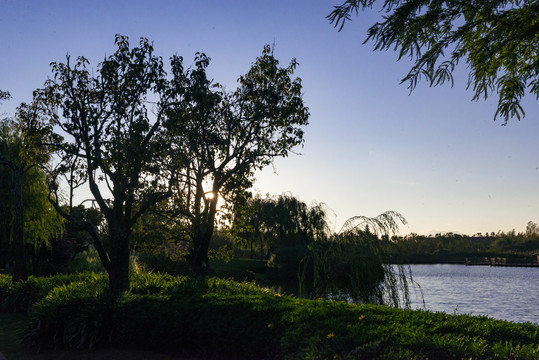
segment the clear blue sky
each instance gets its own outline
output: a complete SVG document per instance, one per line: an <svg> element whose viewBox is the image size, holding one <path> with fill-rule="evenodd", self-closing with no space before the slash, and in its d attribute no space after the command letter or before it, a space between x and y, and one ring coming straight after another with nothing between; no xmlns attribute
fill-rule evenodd
<svg viewBox="0 0 539 360"><path fill-rule="evenodd" d="M212 57L210 75L232 91L239 76L246 72L265 44L275 43L275 54L285 66L293 56L301 63L296 74L303 79L305 101L311 112L310 124L306 130L304 148L297 150L303 154L277 160L274 167L259 173L255 189L263 193L277 194L289 192L306 202L323 202L338 215L333 220L337 229L348 218L355 215L374 216L386 210L397 210L407 218L409 225L401 228L401 233L459 232L468 234L511 230L524 231L527 221L539 222L539 102L528 95L524 103L527 116L521 121L512 121L506 126L493 121L497 99L493 97L487 101L471 102L472 92L466 91L467 69L462 65L455 74L455 85L432 88L422 82L410 96L406 85L398 85L411 63L406 61L396 62L395 52L372 52L372 44L362 45L366 29L380 14L375 11L361 13L339 33L324 18L340 1L319 0L165 1L64 1L0 0L0 89L11 91L13 99L3 104L0 112L14 113L17 103L30 100L32 91L41 86L50 74L49 62L64 60L66 54L87 56L94 68L104 56L114 52L114 34L128 35L134 45L142 35L153 41L157 53L166 59L174 54L182 55L189 64L198 50Z"/></svg>

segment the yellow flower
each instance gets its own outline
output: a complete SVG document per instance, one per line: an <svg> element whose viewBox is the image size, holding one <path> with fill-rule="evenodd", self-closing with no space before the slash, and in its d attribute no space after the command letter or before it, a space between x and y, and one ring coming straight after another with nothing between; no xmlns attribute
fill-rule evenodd
<svg viewBox="0 0 539 360"><path fill-rule="evenodd" d="M328 340L329 339L335 336L334 333L330 333L328 334L327 335Z"/></svg>
<svg viewBox="0 0 539 360"><path fill-rule="evenodd" d="M333 359L337 359L340 357L337 355L338 354L334 355Z"/></svg>
<svg viewBox="0 0 539 360"><path fill-rule="evenodd" d="M268 326L268 328L271 328L272 326L271 322Z"/></svg>
<svg viewBox="0 0 539 360"><path fill-rule="evenodd" d="M362 315L358 317L359 322L360 321L364 319L365 317L366 316Z"/></svg>

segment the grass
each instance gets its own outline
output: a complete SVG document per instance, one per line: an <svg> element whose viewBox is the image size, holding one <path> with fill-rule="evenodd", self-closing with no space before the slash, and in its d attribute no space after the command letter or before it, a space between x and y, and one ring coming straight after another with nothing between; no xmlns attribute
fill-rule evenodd
<svg viewBox="0 0 539 360"><path fill-rule="evenodd" d="M301 299L289 296L282 296L252 284L216 278L203 279L157 274L140 274L132 277L132 290L115 299L109 296L102 275L72 277L72 282L36 279L35 283L44 286L59 283L31 309L29 317L24 314L2 314L2 332L3 345L10 351L16 351L16 342L20 337L21 324L28 322L28 343L35 348L82 349L81 357L89 347L104 349L111 347L142 351L158 351L170 354L219 359L416 359L539 359L539 326L515 323L465 315L452 315L414 310L402 310L384 306L356 305L333 301ZM43 294L40 290L31 294ZM59 354L69 350L60 350Z"/></svg>

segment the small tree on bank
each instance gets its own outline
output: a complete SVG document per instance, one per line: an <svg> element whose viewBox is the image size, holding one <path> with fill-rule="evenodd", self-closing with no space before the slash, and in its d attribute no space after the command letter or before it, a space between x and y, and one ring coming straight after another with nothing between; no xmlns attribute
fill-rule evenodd
<svg viewBox="0 0 539 360"><path fill-rule="evenodd" d="M306 297L328 297L334 299L363 303L382 304L397 307L409 307L409 283L411 276L402 265L389 265L389 254L378 236L387 237L398 232L399 222L406 225L406 221L402 215L393 211L388 211L376 217L355 216L346 221L339 233L333 235L329 240L312 242L299 268L300 295Z"/></svg>

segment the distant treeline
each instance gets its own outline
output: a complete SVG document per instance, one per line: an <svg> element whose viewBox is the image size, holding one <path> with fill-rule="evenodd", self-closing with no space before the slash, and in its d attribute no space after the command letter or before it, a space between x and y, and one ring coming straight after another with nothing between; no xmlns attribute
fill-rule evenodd
<svg viewBox="0 0 539 360"><path fill-rule="evenodd" d="M514 230L507 232L502 232L486 234L476 234L471 236L449 233L432 236L419 235L414 233L404 236L395 236L390 239L384 239L393 262L402 263L463 263L465 258L494 257L503 257L509 260L526 262L535 261L535 257L539 250L539 233L535 223L529 221L526 232L518 233Z"/></svg>

